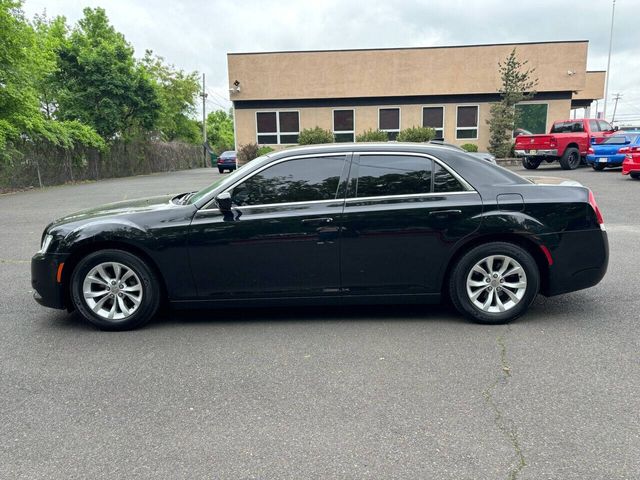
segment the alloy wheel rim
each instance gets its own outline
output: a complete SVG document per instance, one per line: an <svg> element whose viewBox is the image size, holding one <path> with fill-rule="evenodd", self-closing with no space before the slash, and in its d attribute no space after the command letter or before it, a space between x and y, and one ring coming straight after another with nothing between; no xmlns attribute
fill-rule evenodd
<svg viewBox="0 0 640 480"><path fill-rule="evenodd" d="M104 262L93 267L86 275L83 282L83 295L85 303L97 316L110 321L118 321L127 319L137 311L141 304L143 293L142 283L138 275L130 267L118 262Z"/></svg>
<svg viewBox="0 0 640 480"><path fill-rule="evenodd" d="M482 259L471 268L466 280L466 289L468 297L472 304L481 311L488 313L501 313L511 310L519 304L525 294L527 286L527 278L523 267L514 259L505 255L492 255Z"/></svg>

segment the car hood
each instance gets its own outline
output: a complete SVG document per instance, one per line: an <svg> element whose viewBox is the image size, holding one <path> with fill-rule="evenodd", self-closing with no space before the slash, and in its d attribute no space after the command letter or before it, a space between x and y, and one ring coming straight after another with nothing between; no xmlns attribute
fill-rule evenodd
<svg viewBox="0 0 640 480"><path fill-rule="evenodd" d="M526 179L536 184L541 185L551 185L574 186L582 186L582 184L574 180L558 177L536 176L527 176Z"/></svg>
<svg viewBox="0 0 640 480"><path fill-rule="evenodd" d="M92 208L79 211L60 218L51 223L48 228L56 227L67 224L76 223L85 223L92 220L107 217L120 216L150 211L154 211L174 208L180 206L170 201L177 195L167 195L130 200L106 204Z"/></svg>

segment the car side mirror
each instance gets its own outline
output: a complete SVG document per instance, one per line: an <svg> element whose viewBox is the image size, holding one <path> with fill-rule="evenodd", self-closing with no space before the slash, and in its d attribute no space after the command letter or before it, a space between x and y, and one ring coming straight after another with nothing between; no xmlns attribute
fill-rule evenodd
<svg viewBox="0 0 640 480"><path fill-rule="evenodd" d="M219 209L222 213L227 213L231 211L232 207L232 200L230 192L224 192L219 194L215 199L217 205Z"/></svg>
<svg viewBox="0 0 640 480"><path fill-rule="evenodd" d="M618 131L619 129L618 125L617 127L616 125L614 128L613 126L613 131Z"/></svg>

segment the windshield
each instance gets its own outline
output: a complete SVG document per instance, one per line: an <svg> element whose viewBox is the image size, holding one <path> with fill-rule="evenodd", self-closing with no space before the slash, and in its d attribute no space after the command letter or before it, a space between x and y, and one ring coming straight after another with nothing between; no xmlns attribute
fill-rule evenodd
<svg viewBox="0 0 640 480"><path fill-rule="evenodd" d="M216 189L235 182L238 178L243 176L245 170L248 165L254 165L258 163L261 163L269 157L266 155L253 160L249 163L239 167L232 173L220 178L208 186L189 197L188 204L193 204L203 198Z"/></svg>

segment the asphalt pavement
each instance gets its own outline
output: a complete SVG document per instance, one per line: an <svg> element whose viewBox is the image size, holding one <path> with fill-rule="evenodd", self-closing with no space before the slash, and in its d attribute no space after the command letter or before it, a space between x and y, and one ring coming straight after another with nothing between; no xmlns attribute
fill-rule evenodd
<svg viewBox="0 0 640 480"><path fill-rule="evenodd" d="M534 173L575 179L593 190L605 218L611 249L609 272L598 287L553 298L538 297L527 315L507 327L472 325L446 307L410 306L230 310L167 313L139 331L119 333L99 332L75 315L38 306L31 297L29 259L39 246L41 232L49 221L66 213L112 201L201 188L220 175L209 168L54 187L0 196L0 479L517 479L640 479L640 273L640 216L638 210L640 183L622 176L619 170L598 172L585 168L566 172L551 164Z"/></svg>

